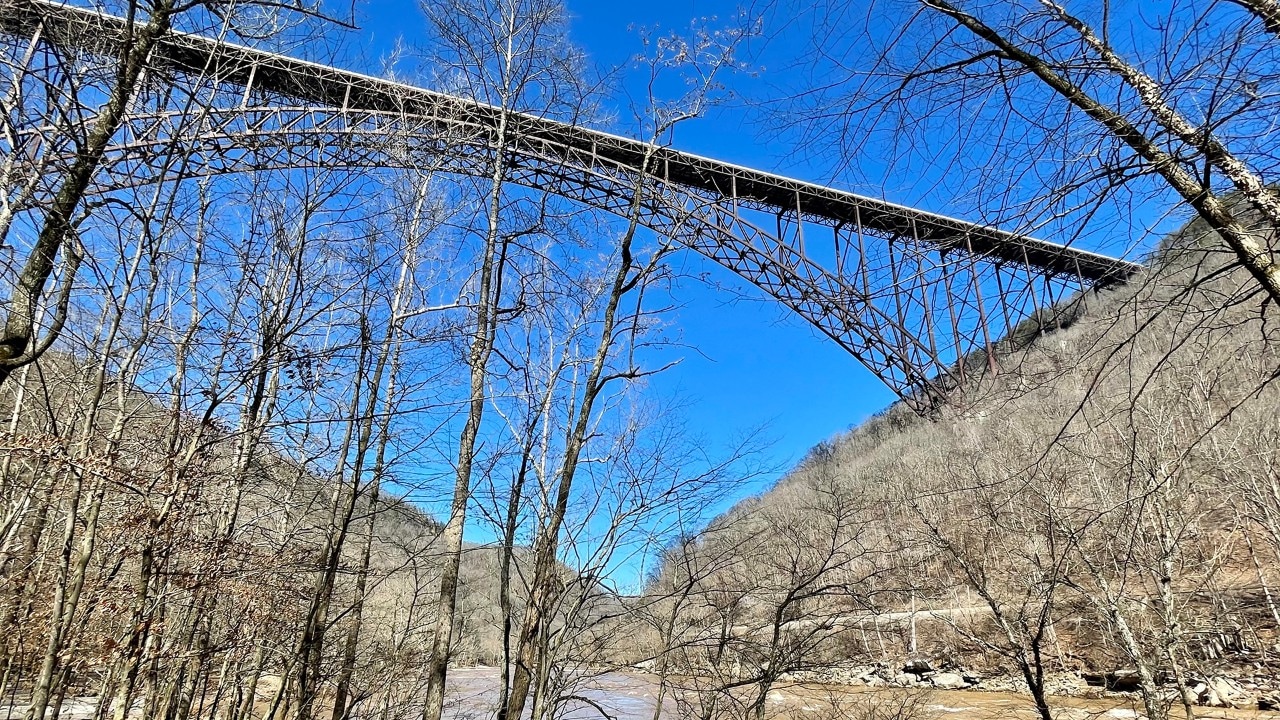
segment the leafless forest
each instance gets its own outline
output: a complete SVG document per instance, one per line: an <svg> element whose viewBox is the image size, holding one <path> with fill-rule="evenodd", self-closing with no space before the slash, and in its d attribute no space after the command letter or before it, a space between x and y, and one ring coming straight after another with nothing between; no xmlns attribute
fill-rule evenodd
<svg viewBox="0 0 1280 720"><path fill-rule="evenodd" d="M507 118L515 111L597 126L620 123L658 148L676 127L724 101L750 40L790 6L780 1L737 23L641 37L638 64L651 93L621 122L589 57L566 41L567 12L556 0L426 0L423 84L491 104L500 115L489 163L466 177L441 171L426 153L387 166L279 166L268 148L242 148L255 172L221 173L180 142L124 159L109 152L137 116L179 103L197 133L207 87L180 98L149 60L156 39L173 28L300 55L342 34L343 8L256 0L106 2L105 10L135 18L137 33L115 58L11 40L0 76L0 273L0 714L32 720L78 717L244 720L451 718L450 669L485 664L503 678L487 712L499 720L550 720L597 707L581 690L597 676L643 672L657 685L659 716L705 719L784 717L769 693L796 681L900 686L831 707L832 717L903 720L930 716L911 688L970 686L1001 677L1045 720L1057 718L1063 677L1086 677L1128 693L1149 720L1197 715L1203 705L1280 709L1280 269L1275 254L1280 198L1273 189L1280 8L1264 0L1173 7L1134 36L1111 36L1110 4L1075 15L1051 0L958 5L932 0L902 6L928 43L881 38L868 46L874 70L759 105L771 122L822 138L811 149L856 160L852 136L892 136L890 155L912 164L911 137L958 113L980 118L1015 106L1022 125L992 134L995 157L953 159L975 165L972 212L1026 232L1134 229L1134 208L1153 202L1183 227L1150 246L1145 271L1125 284L1063 300L957 364L970 381L929 418L898 405L815 449L770 490L715 518L707 510L741 483L770 472L761 440L709 448L645 382L678 359L667 334L680 248L641 227L648 183L639 179L628 215L608 215L509 181ZM641 560L650 569L642 588L623 593L610 573ZM816 5L821 19L857 38L845 4Z"/></svg>

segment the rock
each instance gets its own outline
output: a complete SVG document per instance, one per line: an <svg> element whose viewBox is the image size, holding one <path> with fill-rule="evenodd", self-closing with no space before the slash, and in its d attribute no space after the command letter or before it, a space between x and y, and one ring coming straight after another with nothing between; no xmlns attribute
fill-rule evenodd
<svg viewBox="0 0 1280 720"><path fill-rule="evenodd" d="M920 680L916 675L908 673L902 673L895 676L891 682L892 685L903 687L912 687L920 684Z"/></svg>
<svg viewBox="0 0 1280 720"><path fill-rule="evenodd" d="M983 679L982 676L974 672L963 672L961 676L965 682L971 685L977 685L981 683Z"/></svg>
<svg viewBox="0 0 1280 720"><path fill-rule="evenodd" d="M1087 685L1076 672L1061 672L1051 674L1046 677L1046 687L1050 694L1059 695L1077 695L1086 689ZM1028 692L1025 682L1020 681L1021 688L1020 692Z"/></svg>
<svg viewBox="0 0 1280 720"><path fill-rule="evenodd" d="M1090 699L1101 699L1106 697L1106 694L1103 688L1094 686L1087 686L1077 695L1080 697Z"/></svg>
<svg viewBox="0 0 1280 720"><path fill-rule="evenodd" d="M935 669L927 659L914 659L908 661L903 667L903 672L919 675L932 671Z"/></svg>
<svg viewBox="0 0 1280 720"><path fill-rule="evenodd" d="M930 681L934 687L942 689L962 689L970 685L960 674L943 672L933 675Z"/></svg>
<svg viewBox="0 0 1280 720"><path fill-rule="evenodd" d="M1140 678L1136 670L1119 670L1109 675L1106 689L1117 692L1134 692L1138 690L1140 685Z"/></svg>
<svg viewBox="0 0 1280 720"><path fill-rule="evenodd" d="M1280 694L1265 694L1259 696L1257 700L1257 709L1261 711L1275 711L1280 710Z"/></svg>
<svg viewBox="0 0 1280 720"><path fill-rule="evenodd" d="M1137 690L1139 686L1139 676L1135 670L1126 669L1109 672L1096 673L1084 672L1080 675L1089 686L1101 687L1108 691L1119 692L1132 692Z"/></svg>
<svg viewBox="0 0 1280 720"><path fill-rule="evenodd" d="M855 682L863 684L870 684L874 679L879 679L877 675L878 669L873 666L863 666L852 669L851 674L854 678Z"/></svg>
<svg viewBox="0 0 1280 720"><path fill-rule="evenodd" d="M1223 707L1242 708L1254 706L1257 701L1239 682L1226 677L1217 676L1209 678L1206 682L1208 688L1205 699L1205 704L1214 707Z"/></svg>

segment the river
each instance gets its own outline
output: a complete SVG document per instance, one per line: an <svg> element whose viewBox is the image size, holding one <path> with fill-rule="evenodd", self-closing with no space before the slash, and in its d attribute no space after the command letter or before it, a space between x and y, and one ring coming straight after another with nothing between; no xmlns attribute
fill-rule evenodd
<svg viewBox="0 0 1280 720"><path fill-rule="evenodd" d="M767 716L775 720L837 720L857 716L851 709L888 698L889 691L879 688L801 684L783 684L770 693ZM914 699L920 712L916 720L1034 720L1038 718L1027 695L996 692L930 690ZM653 678L642 674L608 673L584 681L579 693L605 710L617 720L651 720L656 703L657 687ZM491 668L461 668L450 671L450 716L456 720L482 719L489 715L497 692L498 675ZM1099 698L1055 697L1051 703L1059 720L1128 720L1142 717L1137 698ZM1240 720L1259 718L1280 718L1280 713L1214 708L1196 708L1197 719ZM567 720L602 720L600 712L584 701L567 704ZM664 708L664 717L674 720L679 716L675 704L668 699ZM1182 718L1181 707L1175 707L1171 717Z"/></svg>
<svg viewBox="0 0 1280 720"><path fill-rule="evenodd" d="M807 684L782 684L770 693L767 711L768 720L844 720L860 717L857 708L902 696L881 688ZM601 709L614 720L651 720L657 701L657 685L652 677L643 674L607 673L584 680L578 692L585 700L566 702L564 720L602 720ZM912 715L881 715L876 717L906 720L1037 720L1028 696L997 692L928 690L912 697L918 712ZM450 670L447 715L450 720L485 720L492 717L497 695L498 675L492 668L459 668ZM1136 699L1055 697L1052 702L1057 720L1135 720L1141 717ZM1267 718L1280 720L1280 714L1248 710L1196 708L1197 719L1236 720ZM84 720L93 716L96 698L68 698L61 714L62 720ZM0 720L21 717L24 706L0 706ZM663 718L677 720L680 712L669 698L664 704ZM1182 718L1181 708L1175 708L1172 718Z"/></svg>

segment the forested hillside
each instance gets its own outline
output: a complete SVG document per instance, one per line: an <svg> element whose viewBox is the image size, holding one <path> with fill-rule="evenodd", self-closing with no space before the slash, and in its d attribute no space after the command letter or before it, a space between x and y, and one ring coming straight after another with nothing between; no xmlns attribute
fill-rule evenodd
<svg viewBox="0 0 1280 720"><path fill-rule="evenodd" d="M1198 220L1162 244L1149 271L1131 283L1082 298L1064 315L1073 321L1042 327L1029 344L1002 342L996 366L933 422L896 407L817 448L768 493L736 506L697 538L672 549L650 591L662 597L666 621L652 623L656 662L666 673L697 671L696 696L703 718L722 711L762 713L770 687L798 671L871 666L852 675L871 683L930 684L902 669L952 669L941 686L969 686L985 675L1013 675L1047 713L1057 672L1103 676L1141 691L1151 717L1161 717L1171 701L1253 704L1258 695L1234 684L1211 697L1206 679L1226 674L1271 685L1277 672L1280 564L1280 400L1275 311ZM989 366L984 358L968 364L976 373Z"/></svg>
<svg viewBox="0 0 1280 720"><path fill-rule="evenodd" d="M0 403L8 431L2 472L11 491L4 519L2 627L6 628L2 679L10 694L30 682L60 606L67 596L81 596L88 606L65 631L75 639L62 671L64 692L110 692L121 684L132 684L149 702L140 710L153 718L195 698L237 709L228 712L288 712L282 665L271 659L298 653L298 631L324 592L340 624L330 646L344 652L321 659L317 670L329 679L350 673L351 692L362 698L374 695L388 712L421 696L423 663L436 611L428 590L440 580L440 524L413 504L390 493L350 493L345 484L291 459L268 441L249 454L244 433L208 429L199 447L185 445L196 433L195 420L172 413L151 396L72 358L49 354ZM498 587L500 552L493 547L466 548L459 595L461 626L456 662L496 664L502 649ZM57 572L57 554L68 530L59 526L58 508L77 501L88 505L92 532L67 548L77 561ZM327 578L320 563L332 554L336 531L348 534ZM358 602L363 633L351 634L349 616ZM517 553L515 563L527 567L527 554ZM154 638L143 648L141 634Z"/></svg>

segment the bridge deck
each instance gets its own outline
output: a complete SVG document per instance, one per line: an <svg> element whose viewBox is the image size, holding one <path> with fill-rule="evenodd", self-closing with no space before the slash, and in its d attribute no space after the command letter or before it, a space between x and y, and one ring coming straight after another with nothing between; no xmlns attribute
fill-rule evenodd
<svg viewBox="0 0 1280 720"><path fill-rule="evenodd" d="M846 225L897 237L911 237L936 245L940 250L959 248L1000 261L1039 268L1053 274L1073 275L1100 285L1125 279L1141 268L1138 264L995 229L808 182L801 181L662 147L648 171L667 181L741 201L759 209L802 214L807 219L835 226ZM499 108L409 85L191 34L174 32L165 38L153 59L175 69L214 76L224 83L265 90L310 103L339 108L356 108L427 117L465 118L481 126L497 127ZM0 26L12 33L34 34L38 27L45 38L56 38L59 43L101 51L117 51L129 33L124 19L44 0L14 0L0 15ZM528 138L542 138L638 169L648 145L644 142L551 119L516 113L511 122L514 131Z"/></svg>

